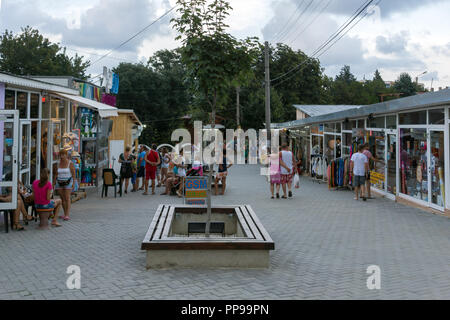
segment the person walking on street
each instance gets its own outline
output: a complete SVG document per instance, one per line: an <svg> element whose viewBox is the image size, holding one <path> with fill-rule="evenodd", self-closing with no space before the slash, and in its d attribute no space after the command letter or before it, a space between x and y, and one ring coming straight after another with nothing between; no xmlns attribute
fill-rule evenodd
<svg viewBox="0 0 450 320"><path fill-rule="evenodd" d="M281 182L284 195L283 195L282 199L287 199L286 188L289 192L288 197L292 199L292 180L295 173L295 169L294 165L296 162L293 153L289 149L288 144L283 144L282 149L279 155L281 170Z"/></svg>
<svg viewBox="0 0 450 320"><path fill-rule="evenodd" d="M125 150L125 153L122 153L119 157L119 163L121 163L121 167L120 174L122 181L120 182L124 181L125 186L124 193L127 194L128 186L133 174L132 165L132 161L134 160L134 156L131 153L131 147L127 146Z"/></svg>
<svg viewBox="0 0 450 320"><path fill-rule="evenodd" d="M62 201L62 205L64 212L64 216L59 217L65 221L70 220L71 196L75 183L74 182L76 176L75 172L75 168L73 162L69 158L67 149L62 149L59 154L60 156L60 160L57 167L56 174L54 178L56 182L55 184L55 188L58 192L60 196Z"/></svg>
<svg viewBox="0 0 450 320"><path fill-rule="evenodd" d="M152 195L156 194L155 193L155 183L157 170L157 166L161 163L161 160L157 151L156 152L157 146L158 145L154 144L153 144L150 151L147 152L145 158L146 163L145 190L143 194L144 195L148 195L149 180L152 180L152 186L151 184L152 191Z"/></svg>
<svg viewBox="0 0 450 320"><path fill-rule="evenodd" d="M365 192L364 188L366 178L368 171L368 159L363 153L365 148L363 144L358 147L358 152L352 155L351 159L350 168L353 173L353 185L355 189L355 200L359 200L359 192L361 188L363 196L363 201L366 201L366 197L364 196Z"/></svg>
<svg viewBox="0 0 450 320"><path fill-rule="evenodd" d="M274 199L274 195L275 189L276 187L276 198L279 199L280 197L279 193L281 184L281 175L280 168L279 153L272 153L269 149L270 156L269 161L270 178L270 182L271 198Z"/></svg>
<svg viewBox="0 0 450 320"><path fill-rule="evenodd" d="M363 154L367 157L369 162L368 161L369 169L366 178L366 182L367 198L369 199L373 199L371 195L371 189L370 174L370 170L375 169L371 166L376 162L375 156L374 158L373 156L369 149L370 149L370 147L369 143L365 143L364 145L364 149Z"/></svg>

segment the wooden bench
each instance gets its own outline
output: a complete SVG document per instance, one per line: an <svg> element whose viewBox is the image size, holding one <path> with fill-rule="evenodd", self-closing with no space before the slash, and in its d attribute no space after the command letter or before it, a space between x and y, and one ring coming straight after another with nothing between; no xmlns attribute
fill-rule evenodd
<svg viewBox="0 0 450 320"><path fill-rule="evenodd" d="M187 231L186 236L172 236L172 224L175 217L185 214L196 215L204 215L206 221L206 206L170 205L160 205L154 215L149 228L141 245L141 249L147 251L147 268L163 268L175 266L188 267L202 266L207 267L269 267L269 251L275 249L275 245L272 239L253 210L249 205L212 207L212 214L220 213L237 220L236 230L240 230L238 235L225 236L225 222L218 222L216 217L210 227L210 236L202 238L196 237L189 237L189 233L204 233L206 223L201 221L200 216L194 221L187 221Z"/></svg>

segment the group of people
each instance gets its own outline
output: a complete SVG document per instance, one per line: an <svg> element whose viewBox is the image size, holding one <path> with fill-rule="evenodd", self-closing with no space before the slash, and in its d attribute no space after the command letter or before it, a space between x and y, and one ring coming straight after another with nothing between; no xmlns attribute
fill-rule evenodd
<svg viewBox="0 0 450 320"><path fill-rule="evenodd" d="M59 152L60 160L54 168L53 184L50 180L50 170L47 168L43 168L40 173L40 179L36 180L32 183L32 189L30 193L19 180L18 191L17 208L14 212L13 217L13 230L21 231L26 229L20 223L20 215L22 214L22 221L30 221L34 219L28 212L26 208L34 204L38 214L40 210L51 210L50 218L52 219L51 226L58 227L62 226L58 221L58 215L61 206L64 211L64 215L59 216L62 221L70 221L71 196L76 180L75 169L73 163L69 158L68 150L63 149ZM0 201L7 202L11 202L11 193L0 197ZM60 200L54 197L54 190L60 196Z"/></svg>
<svg viewBox="0 0 450 320"><path fill-rule="evenodd" d="M199 176L203 176L203 167L202 162L198 159L194 159L192 166L188 164L183 154L183 150L178 154L168 152L167 148L162 148L160 153L157 149L157 145L153 144L150 149L143 145L134 153L131 152L131 147L127 146L124 153L120 154L119 161L121 164L120 174L122 179L124 193L128 194L129 185L131 180L132 189L131 192L144 191L142 195L149 195L150 180L152 181L151 186L152 195L156 194L155 187L163 187L166 189L160 195L169 195L174 193L182 198L184 191L184 185L185 177L189 174L193 174ZM227 164L226 157L226 149L224 145L224 152L223 163L218 164L217 171L215 178L215 195L219 194L218 186L220 182L222 185L221 195L225 193L228 169L232 164Z"/></svg>
<svg viewBox="0 0 450 320"><path fill-rule="evenodd" d="M133 153L131 151L131 147L127 146L124 153L120 154L119 161L121 165L120 171L124 192L126 195L128 193L128 189L131 181L132 188L131 192L144 191L143 195L149 195L149 182L152 181L151 188L153 194L155 194L155 187L159 187L166 182L168 175L168 171L170 160L170 156L165 148L162 149L161 153L157 151L157 145L153 144L150 149L147 146L143 145Z"/></svg>
<svg viewBox="0 0 450 320"><path fill-rule="evenodd" d="M280 197L280 187L282 188L283 194L282 199L293 198L292 189L292 182L295 174L299 172L299 167L301 164L301 160L297 161L293 153L287 144L283 144L280 152L270 152L269 164L270 170L270 182L271 198L274 199L275 197L274 193L276 188L276 198L279 199Z"/></svg>
<svg viewBox="0 0 450 320"><path fill-rule="evenodd" d="M359 196L366 202L367 198L372 199L371 195L370 184L370 178L369 161L377 161L369 150L370 147L368 143L358 146L358 152L352 155L350 165L350 169L353 174L353 186L355 190L355 200L359 200ZM367 197L366 194L366 189L367 191Z"/></svg>

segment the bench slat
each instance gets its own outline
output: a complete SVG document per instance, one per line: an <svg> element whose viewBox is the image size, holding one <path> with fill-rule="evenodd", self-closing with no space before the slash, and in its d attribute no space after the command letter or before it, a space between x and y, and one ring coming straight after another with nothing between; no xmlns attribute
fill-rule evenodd
<svg viewBox="0 0 450 320"><path fill-rule="evenodd" d="M151 241L153 235L155 230L155 228L160 217L162 209L163 209L164 205L159 205L157 210L153 217L151 224L144 238L144 242L148 242Z"/></svg>
<svg viewBox="0 0 450 320"><path fill-rule="evenodd" d="M246 237L250 238L255 239L255 237L253 233L251 231L245 219L242 214L241 210L239 208L235 208L235 212L238 218L238 220L243 229L244 232Z"/></svg>
<svg viewBox="0 0 450 320"><path fill-rule="evenodd" d="M250 228L255 236L256 241L257 240L264 241L263 237L254 222L246 207L244 206L239 206L240 209Z"/></svg>
<svg viewBox="0 0 450 320"><path fill-rule="evenodd" d="M158 223L157 228L153 237L152 240L159 240L161 237L162 232L165 224L168 211L170 206L165 206L162 212L161 217Z"/></svg>
<svg viewBox="0 0 450 320"><path fill-rule="evenodd" d="M162 235L162 239L167 239L169 235L170 227L171 229L171 224L173 217L175 209L175 207L171 206L170 207L169 211L164 228L163 234Z"/></svg>
<svg viewBox="0 0 450 320"><path fill-rule="evenodd" d="M273 242L273 241L269 234L253 210L249 205L247 205L245 206L252 218L256 224L260 232L263 236L265 241L274 243Z"/></svg>

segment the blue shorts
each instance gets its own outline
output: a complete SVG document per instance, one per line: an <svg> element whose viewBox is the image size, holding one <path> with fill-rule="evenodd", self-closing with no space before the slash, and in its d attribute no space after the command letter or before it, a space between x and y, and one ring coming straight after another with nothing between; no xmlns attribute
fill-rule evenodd
<svg viewBox="0 0 450 320"><path fill-rule="evenodd" d="M43 205L37 204L35 205L36 209L54 209L55 207L55 203L52 199L49 204Z"/></svg>
<svg viewBox="0 0 450 320"><path fill-rule="evenodd" d="M134 172L131 179L131 183L134 184L135 184L135 183L137 179L137 174L135 173Z"/></svg>

